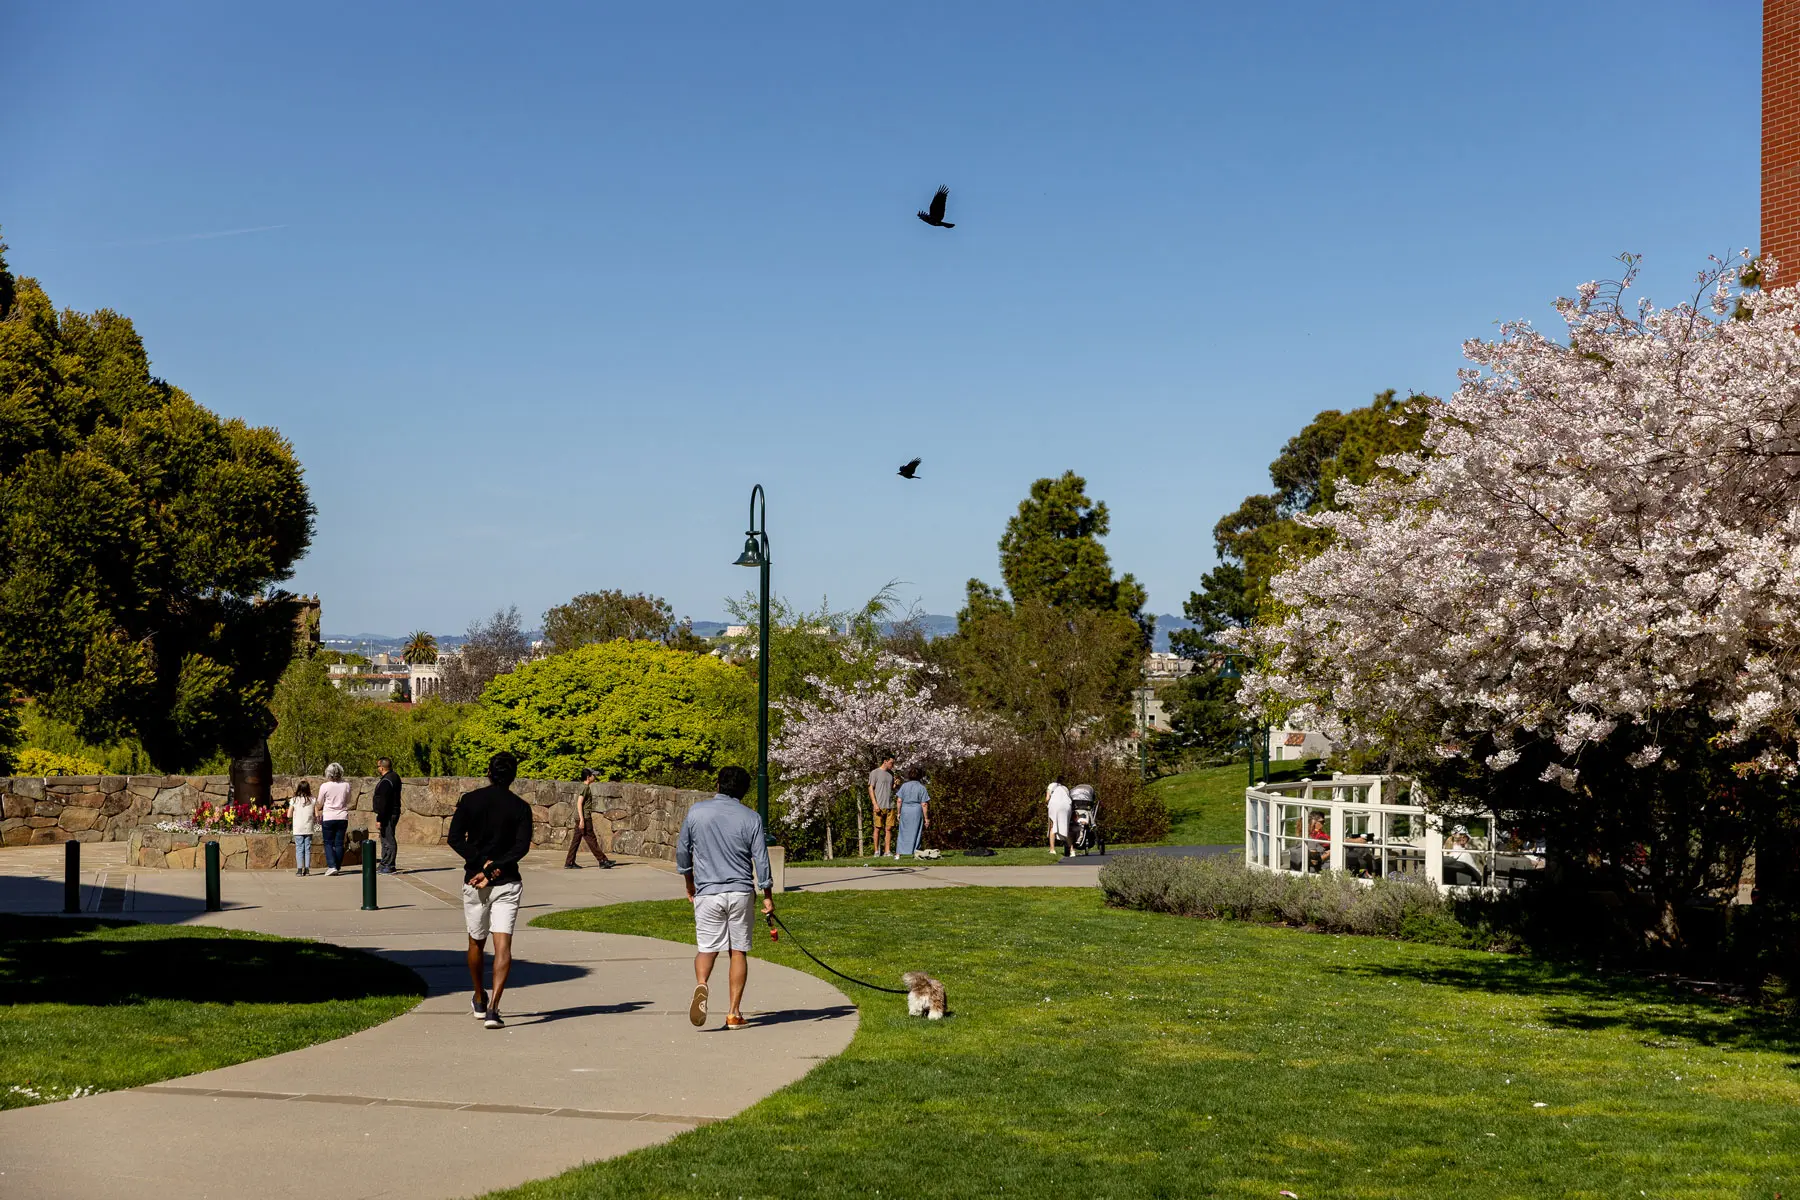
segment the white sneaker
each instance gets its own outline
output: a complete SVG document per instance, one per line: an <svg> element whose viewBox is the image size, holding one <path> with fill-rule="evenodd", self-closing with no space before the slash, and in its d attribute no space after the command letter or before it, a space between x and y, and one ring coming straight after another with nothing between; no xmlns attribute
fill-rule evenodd
<svg viewBox="0 0 1800 1200"><path fill-rule="evenodd" d="M324 873L328 876L336 876L340 874L339 868L334 867L329 869Z"/></svg>

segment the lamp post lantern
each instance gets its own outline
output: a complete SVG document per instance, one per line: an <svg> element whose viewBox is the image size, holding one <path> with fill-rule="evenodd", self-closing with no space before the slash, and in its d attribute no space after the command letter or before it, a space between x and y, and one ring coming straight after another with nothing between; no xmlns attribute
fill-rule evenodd
<svg viewBox="0 0 1800 1200"><path fill-rule="evenodd" d="M758 812L768 837L768 743L770 603L770 544L766 529L766 497L759 483L751 492L749 525L743 550L733 565L760 568L758 682L758 752L756 778Z"/></svg>

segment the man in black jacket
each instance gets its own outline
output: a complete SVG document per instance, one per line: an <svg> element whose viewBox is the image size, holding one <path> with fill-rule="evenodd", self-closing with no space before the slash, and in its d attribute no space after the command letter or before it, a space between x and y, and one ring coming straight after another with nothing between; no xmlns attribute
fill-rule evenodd
<svg viewBox="0 0 1800 1200"><path fill-rule="evenodd" d="M401 810L401 779L393 770L390 758L383 757L376 760L379 776L373 792L372 807L378 823L380 853L378 869L381 873L394 873L397 853L396 827Z"/></svg>
<svg viewBox="0 0 1800 1200"><path fill-rule="evenodd" d="M467 961L474 990L471 1012L491 1030L504 1027L499 1005L510 968L512 938L523 889L518 863L531 849L532 808L509 790L518 770L515 757L502 751L491 758L487 772L488 786L461 796L452 818L447 839L449 847L465 861L465 879L462 896L468 938ZM491 932L494 939L492 991L483 986L483 963L486 940Z"/></svg>

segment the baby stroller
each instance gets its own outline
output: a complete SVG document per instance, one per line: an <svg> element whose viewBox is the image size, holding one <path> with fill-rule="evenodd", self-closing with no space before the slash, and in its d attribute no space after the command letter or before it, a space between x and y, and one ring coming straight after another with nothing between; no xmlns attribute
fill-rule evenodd
<svg viewBox="0 0 1800 1200"><path fill-rule="evenodd" d="M1080 784L1071 789L1072 808L1070 830L1070 851L1071 857L1077 850L1086 855L1097 849L1104 856L1106 849L1104 833L1101 826L1098 801L1094 788L1088 784Z"/></svg>

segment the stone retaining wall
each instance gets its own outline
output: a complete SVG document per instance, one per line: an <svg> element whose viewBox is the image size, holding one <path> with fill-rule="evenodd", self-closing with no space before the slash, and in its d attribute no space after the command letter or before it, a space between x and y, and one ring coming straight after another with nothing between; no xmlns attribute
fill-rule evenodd
<svg viewBox="0 0 1800 1200"><path fill-rule="evenodd" d="M128 841L136 828L189 817L202 799L220 802L227 798L227 776L140 776L0 777L0 845L48 844L66 841ZM596 830L604 846L623 854L672 860L676 835L689 806L712 793L635 783L596 782ZM436 777L403 781L398 840L406 844L442 844L457 800L462 794L485 785L484 778ZM569 781L517 780L512 789L533 807L533 846L567 848L581 785ZM375 822L371 806L374 777L348 778L352 793L351 832L373 830ZM291 798L296 783L306 777L316 794L323 777L275 776L271 793L277 801Z"/></svg>

